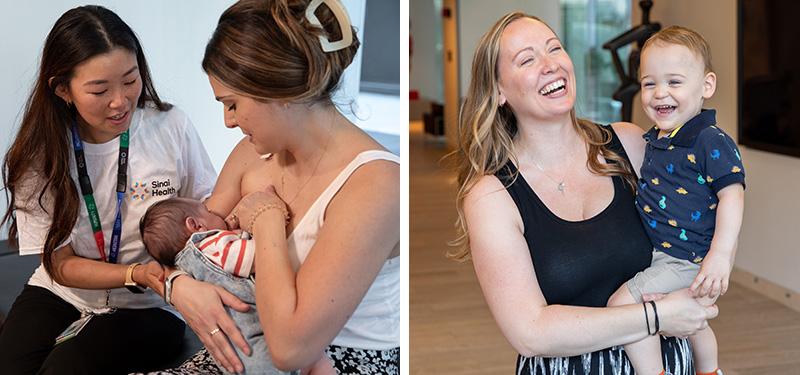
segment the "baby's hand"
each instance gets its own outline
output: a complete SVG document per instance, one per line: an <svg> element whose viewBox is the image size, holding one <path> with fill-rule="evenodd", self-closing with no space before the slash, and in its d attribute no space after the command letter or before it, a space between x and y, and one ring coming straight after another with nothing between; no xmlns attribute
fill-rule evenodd
<svg viewBox="0 0 800 375"><path fill-rule="evenodd" d="M700 271L689 289L692 293L694 297L706 297L714 299L726 293L728 288L731 268L731 264L730 260L723 256L716 256L710 251L707 257L703 261Z"/></svg>

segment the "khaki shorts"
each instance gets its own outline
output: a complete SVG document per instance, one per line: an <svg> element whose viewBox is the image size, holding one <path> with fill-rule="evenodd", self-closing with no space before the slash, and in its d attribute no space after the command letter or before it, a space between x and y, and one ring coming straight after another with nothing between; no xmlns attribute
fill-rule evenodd
<svg viewBox="0 0 800 375"><path fill-rule="evenodd" d="M692 283L699 272L701 265L693 263L687 260L675 258L660 251L653 251L652 261L651 266L639 272L625 284L636 301L642 303L642 294L653 293L667 293L672 291L689 287Z"/></svg>

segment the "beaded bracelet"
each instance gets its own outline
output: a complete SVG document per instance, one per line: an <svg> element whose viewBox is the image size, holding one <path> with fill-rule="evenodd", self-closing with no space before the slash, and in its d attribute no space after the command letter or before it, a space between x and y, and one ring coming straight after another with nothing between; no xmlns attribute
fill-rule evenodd
<svg viewBox="0 0 800 375"><path fill-rule="evenodd" d="M251 217L248 228L249 228L251 232L254 230L254 226L257 219L262 213L269 209L277 209L281 211L284 216L285 222L287 225L290 218L289 213L285 207L274 203L268 203L259 207L256 211Z"/></svg>

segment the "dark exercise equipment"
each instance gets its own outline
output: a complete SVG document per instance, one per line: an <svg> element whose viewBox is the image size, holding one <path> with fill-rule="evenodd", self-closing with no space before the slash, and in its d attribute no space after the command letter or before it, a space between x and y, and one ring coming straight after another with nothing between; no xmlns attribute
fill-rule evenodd
<svg viewBox="0 0 800 375"><path fill-rule="evenodd" d="M642 24L634 27L604 44L603 49L610 50L616 70L621 82L621 84L612 96L613 99L622 102L621 112L623 121L630 122L632 118L632 102L635 95L640 90L640 84L638 78L640 51L643 45L648 38L661 29L660 23L650 23L650 11L653 5L653 0L640 0L639 5L642 10ZM638 48L632 48L628 58L628 70L626 72L622 64L618 49L635 42L637 43Z"/></svg>

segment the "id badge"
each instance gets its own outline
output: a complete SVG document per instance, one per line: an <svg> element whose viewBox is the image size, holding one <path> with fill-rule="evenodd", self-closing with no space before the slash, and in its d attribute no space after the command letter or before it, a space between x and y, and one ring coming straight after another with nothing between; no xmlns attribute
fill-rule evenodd
<svg viewBox="0 0 800 375"><path fill-rule="evenodd" d="M88 314L83 316L79 319L71 324L57 337L55 341L55 346L74 337L85 327L94 315L92 314Z"/></svg>

